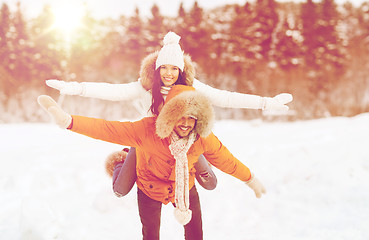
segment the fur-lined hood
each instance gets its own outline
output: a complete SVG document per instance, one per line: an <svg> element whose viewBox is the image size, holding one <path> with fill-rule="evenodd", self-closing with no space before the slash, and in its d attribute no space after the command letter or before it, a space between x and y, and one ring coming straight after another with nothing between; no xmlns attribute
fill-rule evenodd
<svg viewBox="0 0 369 240"><path fill-rule="evenodd" d="M143 87L147 90L151 90L152 88L156 62L157 56L158 58L159 51L150 54L144 58L141 64L140 75L140 80ZM194 64L191 59L191 58L188 54L184 54L184 71L186 75L186 85L191 86L193 85L193 83L195 76L195 71Z"/></svg>
<svg viewBox="0 0 369 240"><path fill-rule="evenodd" d="M176 85L171 88L166 99L165 103L158 116L156 122L156 133L159 137L163 139L169 137L175 126L175 125L182 117L190 115L196 117L197 121L194 130L202 137L207 137L211 132L214 122L214 111L212 106L210 102L207 97L196 91L193 87L189 86L180 85Z"/></svg>

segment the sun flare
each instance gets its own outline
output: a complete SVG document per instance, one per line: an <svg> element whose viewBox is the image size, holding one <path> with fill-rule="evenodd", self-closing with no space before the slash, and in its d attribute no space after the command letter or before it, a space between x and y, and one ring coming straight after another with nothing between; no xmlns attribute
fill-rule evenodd
<svg viewBox="0 0 369 240"><path fill-rule="evenodd" d="M57 3L59 4L53 6L54 22L54 27L66 32L67 33L69 33L82 25L82 18L84 17L85 13L85 9L83 5L84 4L79 4L78 2L68 1L64 1L62 2Z"/></svg>

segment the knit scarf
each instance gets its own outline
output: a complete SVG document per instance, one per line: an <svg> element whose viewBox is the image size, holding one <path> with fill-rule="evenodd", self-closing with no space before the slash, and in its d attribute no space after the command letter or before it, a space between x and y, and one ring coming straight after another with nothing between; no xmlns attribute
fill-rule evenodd
<svg viewBox="0 0 369 240"><path fill-rule="evenodd" d="M169 148L176 161L175 171L176 175L175 201L176 207L174 211L174 214L178 222L185 226L190 220L192 216L192 212L189 208L189 175L187 153L188 151L196 139L196 134L192 131L187 138L181 138L173 131L170 136L171 144L170 142Z"/></svg>
<svg viewBox="0 0 369 240"><path fill-rule="evenodd" d="M164 101L165 99L172 87L172 86L167 87L165 86L161 86L160 93L162 94Z"/></svg>

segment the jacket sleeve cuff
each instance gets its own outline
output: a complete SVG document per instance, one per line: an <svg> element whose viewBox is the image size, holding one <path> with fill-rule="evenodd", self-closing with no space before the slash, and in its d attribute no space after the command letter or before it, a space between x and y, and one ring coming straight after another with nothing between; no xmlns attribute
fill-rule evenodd
<svg viewBox="0 0 369 240"><path fill-rule="evenodd" d="M250 177L248 180L244 181L246 184L249 184L253 182L254 180L254 174L252 173L251 172Z"/></svg>
<svg viewBox="0 0 369 240"><path fill-rule="evenodd" d="M72 129L73 125L73 117L72 117L70 125L66 128L68 129Z"/></svg>

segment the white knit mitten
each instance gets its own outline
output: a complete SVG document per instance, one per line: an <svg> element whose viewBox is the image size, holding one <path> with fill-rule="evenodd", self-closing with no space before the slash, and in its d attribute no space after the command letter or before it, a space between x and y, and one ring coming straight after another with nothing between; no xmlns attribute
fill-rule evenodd
<svg viewBox="0 0 369 240"><path fill-rule="evenodd" d="M60 94L71 95L78 95L82 96L84 91L84 85L80 83L76 82L67 82L59 80L55 80L53 79L51 80L46 80L46 84L50 87L51 87L60 91Z"/></svg>
<svg viewBox="0 0 369 240"><path fill-rule="evenodd" d="M263 110L268 110L285 111L289 110L289 107L285 105L293 100L293 96L291 94L285 93L281 93L283 94L279 94L272 98L268 97L263 97L261 103L261 107L259 107Z"/></svg>
<svg viewBox="0 0 369 240"><path fill-rule="evenodd" d="M67 113L61 109L59 105L49 96L45 95L40 95L37 100L39 104L44 110L48 112L51 117L52 117L56 124L65 129L69 127L72 121L72 117Z"/></svg>
<svg viewBox="0 0 369 240"><path fill-rule="evenodd" d="M257 198L261 198L262 194L265 194L266 192L266 190L262 183L256 178L255 178L253 173L251 173L251 178L247 181L244 182L254 191Z"/></svg>

